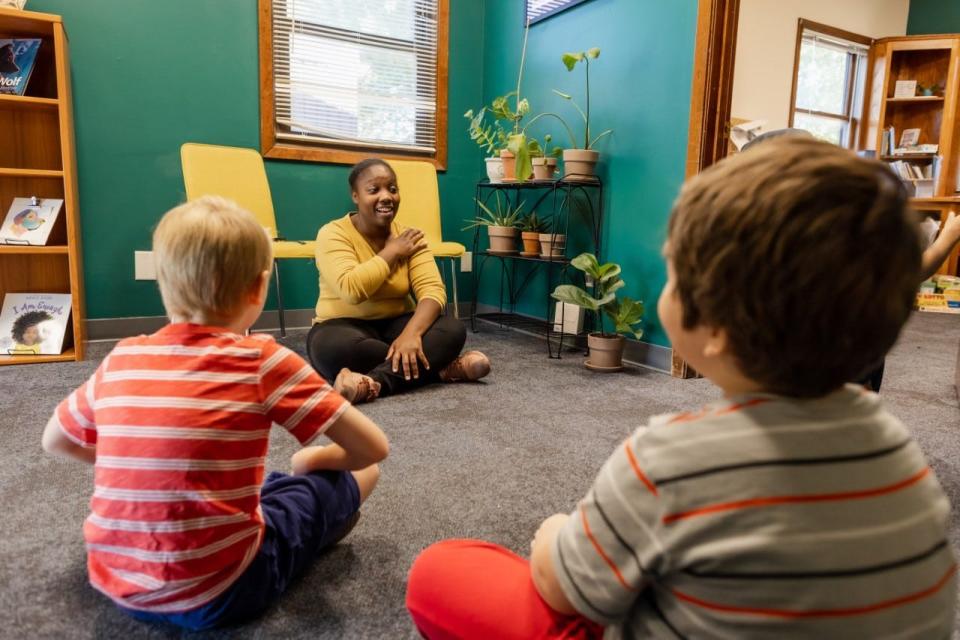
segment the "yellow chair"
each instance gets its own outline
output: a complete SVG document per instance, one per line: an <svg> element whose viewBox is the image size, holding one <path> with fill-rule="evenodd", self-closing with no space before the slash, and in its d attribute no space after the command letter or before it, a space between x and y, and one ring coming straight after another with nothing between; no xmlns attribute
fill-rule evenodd
<svg viewBox="0 0 960 640"><path fill-rule="evenodd" d="M401 203L397 218L405 226L415 228L422 231L430 249L437 259L450 259L451 281L453 296L454 317L459 318L457 285L457 260L461 258L466 249L462 244L455 242L447 242L442 240L439 193L436 170L433 164L423 161L391 160L387 161L396 173L401 195Z"/></svg>
<svg viewBox="0 0 960 640"><path fill-rule="evenodd" d="M207 195L218 195L233 200L240 206L252 213L274 241L274 270L281 337L286 335L280 278L277 260L294 258L315 259L316 244L315 240L291 241L279 236L269 185L261 156L257 151L251 149L191 143L187 143L181 146L182 169L187 199L191 200Z"/></svg>

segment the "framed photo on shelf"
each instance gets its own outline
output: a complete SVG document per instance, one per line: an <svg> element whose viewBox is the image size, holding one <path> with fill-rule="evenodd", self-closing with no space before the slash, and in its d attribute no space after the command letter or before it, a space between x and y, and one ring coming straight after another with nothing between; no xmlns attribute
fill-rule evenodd
<svg viewBox="0 0 960 640"><path fill-rule="evenodd" d="M894 98L900 98L915 97L917 88L917 80L898 80L895 84L895 89Z"/></svg>
<svg viewBox="0 0 960 640"><path fill-rule="evenodd" d="M58 217L63 205L63 200L32 197L19 197L14 199L0 230L0 244L8 244L41 246L46 245L52 228Z"/></svg>
<svg viewBox="0 0 960 640"><path fill-rule="evenodd" d="M899 146L901 148L907 148L916 146L919 142L920 132L920 128L911 128L902 130Z"/></svg>

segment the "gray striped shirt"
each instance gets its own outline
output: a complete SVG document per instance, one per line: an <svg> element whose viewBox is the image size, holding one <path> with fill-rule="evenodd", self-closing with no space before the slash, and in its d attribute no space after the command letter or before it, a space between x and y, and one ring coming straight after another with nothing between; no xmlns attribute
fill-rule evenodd
<svg viewBox="0 0 960 640"><path fill-rule="evenodd" d="M947 538L949 503L915 442L902 424L883 409L878 396L849 385L825 398L803 401L762 394L725 400L697 413L656 417L628 438L605 463L594 484L558 536L551 553L560 584L572 604L585 616L608 626L606 637L667 638L948 638L952 630L956 597L956 566Z"/></svg>

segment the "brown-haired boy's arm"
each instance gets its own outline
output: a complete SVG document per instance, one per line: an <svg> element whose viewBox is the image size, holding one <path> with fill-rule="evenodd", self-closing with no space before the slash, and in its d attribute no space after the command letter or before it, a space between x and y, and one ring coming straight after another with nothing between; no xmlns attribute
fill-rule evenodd
<svg viewBox="0 0 960 640"><path fill-rule="evenodd" d="M954 211L950 211L946 220L943 224L937 239L924 251L922 258L922 280L926 280L935 274L937 270L960 240L960 219Z"/></svg>
<svg viewBox="0 0 960 640"><path fill-rule="evenodd" d="M564 593L556 576L556 572L551 555L551 550L559 531L570 517L566 514L555 514L546 519L540 526L531 543L531 574L534 585L541 597L551 608L560 613L573 615L576 611Z"/></svg>
<svg viewBox="0 0 960 640"><path fill-rule="evenodd" d="M383 460L389 454L389 445L386 435L374 422L354 407L350 405L324 433L335 443L327 446L316 446L306 447L295 453L292 459L294 473L304 473L315 470L360 470Z"/></svg>
<svg viewBox="0 0 960 640"><path fill-rule="evenodd" d="M42 436L42 447L48 453L63 457L72 458L92 465L96 458L96 445L81 446L69 439L62 430L55 414L49 419Z"/></svg>

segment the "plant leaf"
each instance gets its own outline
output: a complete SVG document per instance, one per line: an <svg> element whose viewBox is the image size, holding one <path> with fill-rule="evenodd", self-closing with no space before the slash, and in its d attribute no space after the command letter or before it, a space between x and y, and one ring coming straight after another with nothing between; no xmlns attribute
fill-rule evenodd
<svg viewBox="0 0 960 640"><path fill-rule="evenodd" d="M608 129L597 136L590 142L588 149L592 148L596 143L598 141L602 138L612 133L613 131L612 129Z"/></svg>
<svg viewBox="0 0 960 640"><path fill-rule="evenodd" d="M621 272L621 266L615 263L607 263L600 266L598 270L600 282L604 282L620 274Z"/></svg>
<svg viewBox="0 0 960 640"><path fill-rule="evenodd" d="M566 67L568 71L572 71L576 65L578 61L583 59L583 53L571 53L567 52L562 54L562 62Z"/></svg>
<svg viewBox="0 0 960 640"><path fill-rule="evenodd" d="M590 253L582 253L571 260L570 264L575 268L589 275L596 280L599 280L599 264L596 257Z"/></svg>
<svg viewBox="0 0 960 640"><path fill-rule="evenodd" d="M558 285L550 296L559 301L569 303L595 312L600 308L601 301L594 299L584 290L574 285Z"/></svg>
<svg viewBox="0 0 960 640"><path fill-rule="evenodd" d="M600 48L594 47L585 52L585 55L589 58L595 59L599 57L600 53Z"/></svg>
<svg viewBox="0 0 960 640"><path fill-rule="evenodd" d="M572 100L572 95L561 92L555 89L551 90L557 95L564 99L568 100Z"/></svg>

